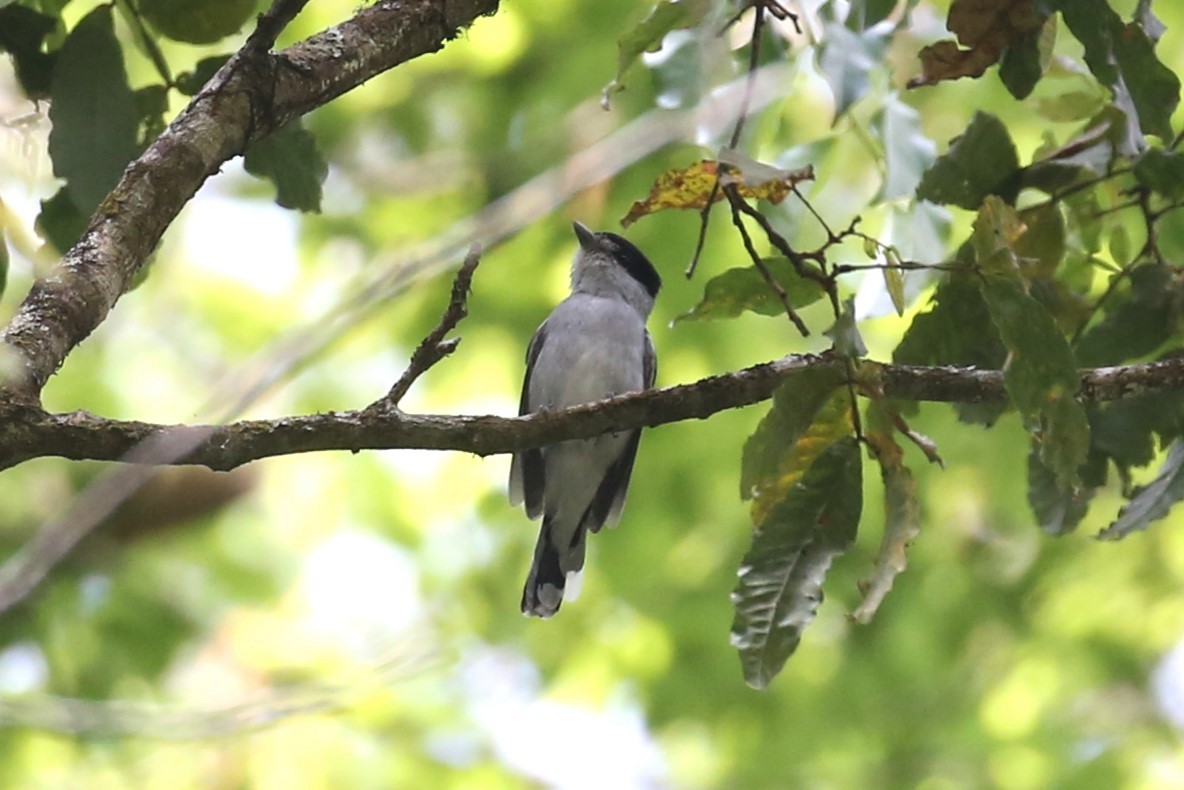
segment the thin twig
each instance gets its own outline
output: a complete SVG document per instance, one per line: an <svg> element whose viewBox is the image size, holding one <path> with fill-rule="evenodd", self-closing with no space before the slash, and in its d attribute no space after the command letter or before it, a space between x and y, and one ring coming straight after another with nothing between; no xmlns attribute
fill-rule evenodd
<svg viewBox="0 0 1184 790"><path fill-rule="evenodd" d="M263 53L268 51L273 47L284 28L296 17L309 0L275 0L269 9L258 17L256 28L249 36L242 50L258 53Z"/></svg>
<svg viewBox="0 0 1184 790"><path fill-rule="evenodd" d="M756 2L756 12L753 31L751 38L749 64L745 87L737 119L732 132L729 147L733 149L737 147L749 109L754 90L756 77L759 65L760 40L764 22L764 6ZM700 213L700 227L697 242L690 262L685 272L687 279L692 278L697 267L706 239L710 217L710 212L720 191L722 172L718 171L707 201ZM732 25L747 8L742 8L732 20L725 26L725 30Z"/></svg>
<svg viewBox="0 0 1184 790"><path fill-rule="evenodd" d="M814 281L826 288L832 280L824 272L810 266L807 261L812 258L818 258L817 253L808 256L793 249L784 237L774 229L766 217L760 212L754 209L745 202L741 200L732 205L738 210L757 221L764 231L770 243L785 257L790 261L799 276Z"/></svg>
<svg viewBox="0 0 1184 790"><path fill-rule="evenodd" d="M758 14L766 10L780 21L789 20L793 25L797 34L802 35L802 30L800 24L799 16L789 11L777 0L750 0L740 6L737 12L720 28L719 35L723 35L726 31L738 22L745 12L752 8L757 9Z"/></svg>
<svg viewBox="0 0 1184 790"><path fill-rule="evenodd" d="M697 267L706 239L710 217L710 213L720 189L720 181L718 173L705 206L700 210L700 226L697 241L692 258L685 272L686 279L691 279Z"/></svg>
<svg viewBox="0 0 1184 790"><path fill-rule="evenodd" d="M750 41L750 47L747 82L739 114L730 139L729 147L734 149L738 146L740 137L748 114L748 105L751 100L756 73L759 66L760 47L761 37L764 25L764 9L763 5L757 5L754 20L754 26Z"/></svg>
<svg viewBox="0 0 1184 790"><path fill-rule="evenodd" d="M444 339L468 313L467 300L474 272L480 261L480 245L473 245L458 272L453 284L450 301L439 323L421 342L413 354L405 371L384 398L373 404L371 408L395 408L416 380L439 361L453 352L459 344L459 338Z"/></svg>
<svg viewBox="0 0 1184 790"><path fill-rule="evenodd" d="M840 242L844 238L855 233L855 228L862 219L857 216L853 219L847 230L840 234L836 235L822 216L802 194L795 184L791 189L793 193L812 215L822 228L828 237L827 247L831 244Z"/></svg>
<svg viewBox="0 0 1184 790"><path fill-rule="evenodd" d="M1150 191L1146 189L1139 189L1137 203L1143 215L1147 233L1147 239L1144 246L1130 261L1120 264L1120 268L1111 279L1104 291L1090 307L1088 312L1076 328L1071 341L1075 345L1082 337L1094 318L1105 304L1116 294L1120 285L1146 257L1152 257L1162 266L1163 259L1157 243L1156 228L1156 218L1150 207Z"/></svg>
<svg viewBox="0 0 1184 790"><path fill-rule="evenodd" d="M1029 208L1033 210L1057 203L1075 194L1103 183L1113 178L1132 173L1134 169L1132 165L1113 169L1104 174L1071 185L1055 195L1051 195L1048 199Z"/></svg>
<svg viewBox="0 0 1184 790"><path fill-rule="evenodd" d="M117 0L116 5L122 9L126 9L125 17L129 22L135 37L147 53L164 84L171 89L175 84L174 79L169 66L155 38L148 30L142 17L137 3L127 0Z"/></svg>
<svg viewBox="0 0 1184 790"><path fill-rule="evenodd" d="M934 463L945 470L945 463L938 451L936 443L929 437L913 429L897 409L889 407L886 410L894 427L903 435L909 439L925 456L930 463Z"/></svg>
<svg viewBox="0 0 1184 790"><path fill-rule="evenodd" d="M856 387L856 383L858 376L857 364L858 360L851 356L843 355L846 372L846 387L848 392L851 409L852 424L855 438L861 442L865 441L860 413L858 405L858 395ZM829 279L829 286L827 290L836 322L840 321L842 310L838 297L836 281L832 275Z"/></svg>
<svg viewBox="0 0 1184 790"><path fill-rule="evenodd" d="M859 264L837 264L832 267L831 271L834 276L860 271L885 270L916 271L920 270L943 271L965 271L975 269L974 265L955 262L930 264L913 261L901 261L895 264L885 263Z"/></svg>
<svg viewBox="0 0 1184 790"><path fill-rule="evenodd" d="M793 308L789 300L788 295L783 287L772 275L756 250L741 217L738 205L744 203L733 184L722 188L732 207L732 219L741 236L744 245L754 265L758 270L769 287L776 295L781 302L789 319L802 335L807 338L810 334L809 330Z"/></svg>

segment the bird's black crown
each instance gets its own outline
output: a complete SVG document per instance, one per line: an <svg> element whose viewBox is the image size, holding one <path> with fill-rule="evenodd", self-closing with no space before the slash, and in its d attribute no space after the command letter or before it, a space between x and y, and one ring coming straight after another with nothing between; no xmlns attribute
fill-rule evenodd
<svg viewBox="0 0 1184 790"><path fill-rule="evenodd" d="M633 244L621 236L610 232L603 232L598 234L604 247L629 274L646 289L650 296L656 298L661 286L661 278L654 266L645 255Z"/></svg>

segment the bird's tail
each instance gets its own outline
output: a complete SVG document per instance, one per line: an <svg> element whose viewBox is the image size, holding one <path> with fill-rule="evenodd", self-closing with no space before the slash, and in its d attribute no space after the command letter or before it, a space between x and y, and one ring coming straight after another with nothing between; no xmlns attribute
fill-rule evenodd
<svg viewBox="0 0 1184 790"><path fill-rule="evenodd" d="M521 606L523 614L547 619L557 613L566 593L569 599L574 600L577 589L578 574L583 566L585 550L584 529L577 530L569 546L556 545L553 539L556 532L552 527L552 519L548 515L544 520L536 546L533 563L524 588Z"/></svg>

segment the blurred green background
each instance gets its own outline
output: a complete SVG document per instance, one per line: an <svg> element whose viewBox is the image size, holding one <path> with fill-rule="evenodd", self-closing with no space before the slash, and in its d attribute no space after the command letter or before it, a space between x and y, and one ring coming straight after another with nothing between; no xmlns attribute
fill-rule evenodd
<svg viewBox="0 0 1184 790"><path fill-rule="evenodd" d="M879 545L881 484L868 466L865 514L856 548L834 565L818 619L768 692L746 688L728 638L735 573L752 528L737 491L740 450L766 409L762 405L647 431L622 525L593 539L581 598L546 623L521 617L517 605L538 527L504 500L508 458L422 452L335 453L270 459L228 475L168 469L86 540L28 601L0 618L0 725L0 785L16 787L687 787L1161 788L1184 785L1184 533L1178 514L1116 545L1091 540L1122 502L1116 490L1096 500L1082 530L1057 540L1041 534L1025 502L1027 435L1012 412L990 431L957 423L949 406L925 404L913 425L937 441L947 468L931 467L910 447L907 460L919 475L924 525L905 572L870 626L847 621ZM170 423L222 418L244 387L280 365L281 375L238 416L270 416L362 407L384 394L447 302L454 248L460 223L616 131L689 113L718 86L744 74L746 22L733 35L690 37L631 70L609 113L599 107L600 91L616 72L617 41L649 8L633 0L512 0L444 49L372 80L306 119L331 165L321 214L299 215L274 206L272 189L232 163L207 184L166 235L146 280L71 357L45 391L46 407ZM1076 129L1040 114L1041 91L1090 90L1090 79L1069 73L1044 81L1032 100L1015 102L993 75L902 93L918 47L942 36L946 3L921 3L870 75L866 94L840 123L810 37L779 23L766 39L765 61L781 65L777 99L749 120L741 147L754 158L787 166L813 162L819 177L806 194L834 228L862 214L864 230L940 261L969 228L968 212L920 218L907 200L877 201L883 179L879 127L886 107L917 124L916 157L931 160L980 108L1001 116L1026 162L1046 134L1063 143ZM719 117L691 120L673 143L640 158L612 149L593 188L544 190L498 214L511 237L488 251L478 269L459 351L420 380L402 407L430 413L515 414L528 337L565 292L574 219L610 230L662 171L713 155L724 138L695 135L696 125L730 126ZM735 321L671 324L698 301L705 280L747 259L728 220L717 212L696 279L683 278L698 232L697 214L664 212L624 231L660 268L666 283L651 321L664 386L825 345L826 307L804 313L815 335L805 342L786 321L747 314ZM7 61L0 62L0 196L30 229L37 201L54 193L43 108L20 102ZM108 467L43 458L0 475L0 553L7 557ZM857 289L872 358L887 360L912 316L885 315L878 273ZM356 3L312 2L280 40L289 44L349 16ZM1184 7L1158 3L1167 31L1157 50L1174 71L1184 71ZM26 292L35 267L18 249L0 311L6 320ZM176 72L236 44L233 38L205 48L161 41ZM819 232L799 205L772 209L777 222L808 247ZM133 88L155 79L149 61L127 46ZM63 12L69 26L96 4L75 0ZM924 309L924 279L909 287Z"/></svg>

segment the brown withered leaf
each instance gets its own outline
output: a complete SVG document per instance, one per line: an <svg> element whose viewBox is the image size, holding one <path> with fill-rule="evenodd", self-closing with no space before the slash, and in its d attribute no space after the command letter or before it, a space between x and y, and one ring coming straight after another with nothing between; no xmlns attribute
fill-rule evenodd
<svg viewBox="0 0 1184 790"><path fill-rule="evenodd" d="M746 198L762 199L775 204L785 199L796 184L814 178L813 166L791 171L764 165L760 169L752 168L738 169L730 165L721 179L719 162L715 160L702 160L687 167L671 169L658 176L645 200L635 202L620 224L627 227L641 217L664 209L683 209L702 210L714 194L714 201L724 200L723 190L716 187L717 181L723 186L736 185L740 195Z"/></svg>
<svg viewBox="0 0 1184 790"><path fill-rule="evenodd" d="M998 61L1007 47L1021 37L1032 33L1043 25L1047 17L1036 8L1035 0L955 0L951 6L946 27L957 36L957 42L945 40L923 48L919 54L923 73L909 81L908 86L912 88L964 77L978 77Z"/></svg>

